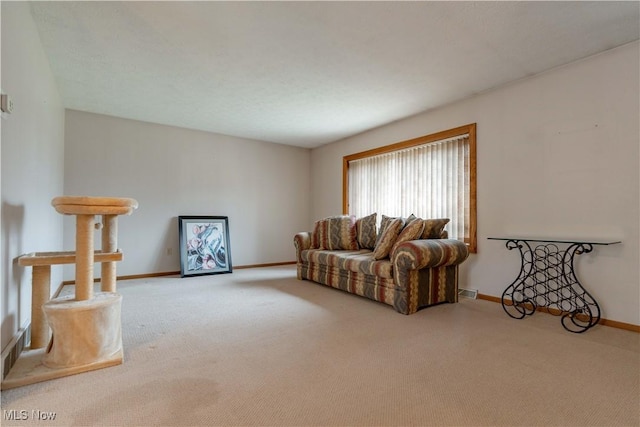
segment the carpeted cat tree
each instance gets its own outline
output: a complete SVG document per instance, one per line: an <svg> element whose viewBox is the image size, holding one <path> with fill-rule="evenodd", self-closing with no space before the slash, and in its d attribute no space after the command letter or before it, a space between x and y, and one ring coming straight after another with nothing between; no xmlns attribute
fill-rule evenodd
<svg viewBox="0 0 640 427"><path fill-rule="evenodd" d="M20 386L115 365L122 363L123 357L120 313L122 297L116 291L116 262L122 260L122 252L117 249L117 216L130 215L138 206L137 200L127 198L86 197L61 196L53 199L52 204L58 213L76 216L76 252L49 252L33 253L19 257L19 266L33 266L32 285L32 310L31 347L22 353L12 369L2 383L3 389ZM75 263L75 295L50 299L50 267L54 265ZM93 267L95 262L101 262L101 292L94 292L94 280ZM97 227L102 229L102 251L94 251L94 231ZM96 223L95 215L102 215L102 223ZM49 341L49 327L53 333Z"/></svg>

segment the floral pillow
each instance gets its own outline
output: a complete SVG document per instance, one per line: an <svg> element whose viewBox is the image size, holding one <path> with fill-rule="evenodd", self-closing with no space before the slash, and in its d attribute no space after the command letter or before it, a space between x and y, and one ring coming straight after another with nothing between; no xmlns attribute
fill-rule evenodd
<svg viewBox="0 0 640 427"><path fill-rule="evenodd" d="M328 250L359 250L356 233L356 229L355 216L340 215L316 221L312 238L312 248Z"/></svg>
<svg viewBox="0 0 640 427"><path fill-rule="evenodd" d="M356 220L356 225L357 241L360 248L365 249L369 249L374 250L377 238L377 232L376 228L377 218L377 213L373 213L373 214L360 218Z"/></svg>
<svg viewBox="0 0 640 427"><path fill-rule="evenodd" d="M404 224L404 220L401 217L389 220L384 230L376 243L373 253L373 258L377 260L383 259L389 256L390 251L396 240Z"/></svg>
<svg viewBox="0 0 640 427"><path fill-rule="evenodd" d="M446 218L441 219L428 219L424 220L424 229L422 235L422 239L437 239L441 238L445 225L450 222L450 219Z"/></svg>

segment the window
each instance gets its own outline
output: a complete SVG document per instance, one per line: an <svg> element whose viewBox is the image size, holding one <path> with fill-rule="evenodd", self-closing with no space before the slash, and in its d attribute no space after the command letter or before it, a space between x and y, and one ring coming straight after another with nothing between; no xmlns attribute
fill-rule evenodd
<svg viewBox="0 0 640 427"><path fill-rule="evenodd" d="M477 248L476 225L476 124L465 126L343 157L343 212L361 217L376 212L390 216L408 216L412 214L422 218L451 218L446 228L450 237L464 241L473 253Z"/></svg>

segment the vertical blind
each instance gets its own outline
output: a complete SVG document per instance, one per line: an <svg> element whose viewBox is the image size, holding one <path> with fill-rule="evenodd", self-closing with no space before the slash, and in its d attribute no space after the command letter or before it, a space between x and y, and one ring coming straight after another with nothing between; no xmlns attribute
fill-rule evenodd
<svg viewBox="0 0 640 427"><path fill-rule="evenodd" d="M449 237L468 241L470 232L470 180L469 135L463 135L388 153L349 161L348 170L348 193L349 213L361 217L376 212L390 216L407 216L413 214L422 218L450 218L451 222L447 226Z"/></svg>

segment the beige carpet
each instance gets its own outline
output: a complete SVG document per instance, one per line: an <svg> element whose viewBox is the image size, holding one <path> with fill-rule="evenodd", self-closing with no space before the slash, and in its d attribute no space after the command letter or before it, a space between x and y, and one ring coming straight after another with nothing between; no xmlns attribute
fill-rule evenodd
<svg viewBox="0 0 640 427"><path fill-rule="evenodd" d="M489 425L640 426L640 334L601 326L582 334L571 334L562 329L558 318L541 312L525 320L514 320L505 315L499 303L462 299L460 303L431 307L409 316L400 315L388 306L295 278L295 266L238 270L231 274L181 278L176 277L122 281L117 286L123 297L123 335L126 362L122 365L2 392L3 425L115 426L180 425L364 426L433 425L476 426ZM32 411L55 412L55 421L35 421ZM26 411L28 420L7 420L8 411Z"/></svg>

